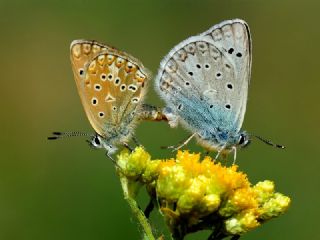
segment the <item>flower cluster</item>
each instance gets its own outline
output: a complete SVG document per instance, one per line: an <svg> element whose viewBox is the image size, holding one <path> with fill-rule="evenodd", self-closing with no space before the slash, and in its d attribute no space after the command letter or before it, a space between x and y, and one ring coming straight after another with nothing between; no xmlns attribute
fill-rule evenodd
<svg viewBox="0 0 320 240"><path fill-rule="evenodd" d="M173 234L183 236L191 232L195 232L204 229L212 229L217 228L226 235L240 235L259 226L260 224L285 212L288 208L290 204L290 198L280 193L275 192L275 187L273 182L268 180L259 182L253 187L244 173L237 171L237 165L229 167L223 166L207 156L200 160L200 154L194 154L187 151L178 151L177 155L175 159L156 160L151 160L151 156L142 148L138 147L131 153L124 151L118 156L118 165L121 170L121 174L125 175L130 181L139 182L146 185L151 195L158 204L161 212L162 212L170 229Z"/></svg>

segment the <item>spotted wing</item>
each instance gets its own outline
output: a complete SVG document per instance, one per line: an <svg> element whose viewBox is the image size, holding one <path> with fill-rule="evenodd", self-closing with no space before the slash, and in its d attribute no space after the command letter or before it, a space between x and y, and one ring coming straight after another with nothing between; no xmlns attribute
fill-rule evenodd
<svg viewBox="0 0 320 240"><path fill-rule="evenodd" d="M75 40L71 42L70 49L70 58L74 77L77 87L83 106L87 106L87 100L84 94L84 84L86 73L86 69L88 65L92 60L95 56L103 51L110 49L110 47L104 44L97 42L93 40L89 40L79 39L80 40Z"/></svg>
<svg viewBox="0 0 320 240"><path fill-rule="evenodd" d="M191 130L195 130L200 131L204 129L211 129L213 133L217 128L225 130L225 132L238 132L241 127L245 113L247 97L251 66L251 40L248 26L244 21L236 19L223 22L214 26L207 31L197 36L192 37L180 43L170 51L168 55L162 60L156 80L156 88L167 104Z"/></svg>
<svg viewBox="0 0 320 240"><path fill-rule="evenodd" d="M128 131L136 118L136 111L140 108L145 92L145 80L149 77L149 73L139 61L130 55L112 48L108 48L95 55L87 64L84 69L84 77L76 79L79 92L86 114L92 126L98 134L104 137L112 137L112 135L117 134L121 131Z"/></svg>
<svg viewBox="0 0 320 240"><path fill-rule="evenodd" d="M70 56L73 71L75 80L77 84L84 78L85 74L85 66L91 61L93 57L100 53L101 51L105 51L110 48L110 47L101 43L95 42L97 41L85 40L81 39L79 40L75 40L71 43L70 50L71 51Z"/></svg>

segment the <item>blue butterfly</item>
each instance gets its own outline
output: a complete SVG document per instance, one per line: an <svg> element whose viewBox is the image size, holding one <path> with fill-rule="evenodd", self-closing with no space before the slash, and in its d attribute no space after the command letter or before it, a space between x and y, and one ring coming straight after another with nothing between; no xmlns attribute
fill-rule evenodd
<svg viewBox="0 0 320 240"><path fill-rule="evenodd" d="M166 103L164 113L169 121L170 126L175 127L179 123L193 133L179 148L184 145L195 136L200 144L209 150L215 150L219 154L233 151L236 159L236 148L247 146L250 142L251 135L241 129L245 113L251 72L252 54L252 45L249 27L245 21L237 19L220 22L201 34L189 38L176 45L162 61L156 79L156 90ZM283 148L283 146L276 145L260 137L254 136L267 143Z"/></svg>

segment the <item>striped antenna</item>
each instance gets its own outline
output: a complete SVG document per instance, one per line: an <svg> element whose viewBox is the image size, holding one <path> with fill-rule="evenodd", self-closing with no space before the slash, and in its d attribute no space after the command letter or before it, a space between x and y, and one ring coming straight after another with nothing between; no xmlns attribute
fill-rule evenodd
<svg viewBox="0 0 320 240"><path fill-rule="evenodd" d="M251 135L254 137L267 144L268 145L278 148L283 149L285 149L285 146L273 143L272 141L268 140L256 135Z"/></svg>
<svg viewBox="0 0 320 240"><path fill-rule="evenodd" d="M54 136L50 136L46 139L50 140L54 140L66 138L73 137L92 136L92 134L76 131L72 131L70 132L53 132L52 135Z"/></svg>

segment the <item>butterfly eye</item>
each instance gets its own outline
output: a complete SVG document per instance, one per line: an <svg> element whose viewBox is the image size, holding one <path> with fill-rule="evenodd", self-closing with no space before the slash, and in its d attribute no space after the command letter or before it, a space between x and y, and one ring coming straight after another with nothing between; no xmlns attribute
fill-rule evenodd
<svg viewBox="0 0 320 240"><path fill-rule="evenodd" d="M96 148L101 148L101 142L98 136L94 136L89 143L90 143L90 145Z"/></svg>
<svg viewBox="0 0 320 240"><path fill-rule="evenodd" d="M245 139L243 135L240 135L239 139L238 144L241 145L244 143Z"/></svg>
<svg viewBox="0 0 320 240"><path fill-rule="evenodd" d="M100 141L98 137L96 137L94 138L94 142L96 145L100 145Z"/></svg>
<svg viewBox="0 0 320 240"><path fill-rule="evenodd" d="M251 141L250 140L248 136L248 135L242 133L239 138L238 142L238 146L239 145L244 148L245 147L249 145Z"/></svg>

